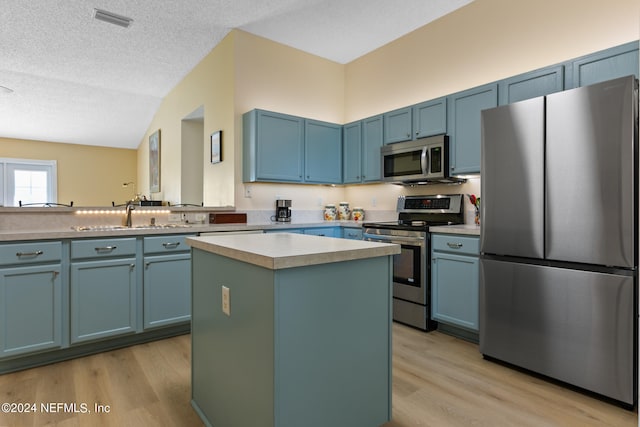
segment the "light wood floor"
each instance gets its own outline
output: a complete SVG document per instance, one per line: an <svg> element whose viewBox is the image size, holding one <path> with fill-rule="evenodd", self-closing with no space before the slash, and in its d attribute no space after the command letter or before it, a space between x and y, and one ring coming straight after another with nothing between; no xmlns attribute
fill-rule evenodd
<svg viewBox="0 0 640 427"><path fill-rule="evenodd" d="M393 420L383 427L437 426L638 426L637 412L632 412L518 371L482 359L476 345L437 332L425 333L394 323L393 354ZM190 405L190 335L173 338L0 376L0 402L37 403L38 412L29 414L0 414L0 426L135 426L203 426ZM40 413L40 403L64 403L76 403L79 412L84 402L92 413L64 413ZM109 405L110 413L93 413L95 403Z"/></svg>

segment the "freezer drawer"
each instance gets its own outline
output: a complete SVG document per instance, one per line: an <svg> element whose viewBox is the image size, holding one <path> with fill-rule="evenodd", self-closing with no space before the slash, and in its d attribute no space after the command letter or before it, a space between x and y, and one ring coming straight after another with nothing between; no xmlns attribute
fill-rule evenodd
<svg viewBox="0 0 640 427"><path fill-rule="evenodd" d="M634 401L634 277L628 276L509 262L483 258L480 263L480 350L483 354L536 372L631 405Z"/></svg>

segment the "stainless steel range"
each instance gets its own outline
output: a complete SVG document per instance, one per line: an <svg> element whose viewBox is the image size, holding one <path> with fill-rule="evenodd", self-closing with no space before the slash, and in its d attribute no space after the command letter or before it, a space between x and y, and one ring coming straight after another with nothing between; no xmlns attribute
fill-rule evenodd
<svg viewBox="0 0 640 427"><path fill-rule="evenodd" d="M430 242L429 225L460 224L464 223L463 196L460 194L448 195L403 196L398 198L397 204L398 220L391 222L368 222L363 224L363 240L401 244L401 253L394 256L393 281L393 320L427 331L435 329L438 323L431 320L431 281Z"/></svg>

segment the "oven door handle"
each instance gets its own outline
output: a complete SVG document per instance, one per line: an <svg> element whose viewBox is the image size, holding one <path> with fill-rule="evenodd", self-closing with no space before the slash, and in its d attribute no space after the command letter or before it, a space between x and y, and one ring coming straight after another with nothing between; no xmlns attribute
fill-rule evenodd
<svg viewBox="0 0 640 427"><path fill-rule="evenodd" d="M425 241L421 238L417 238L398 236L372 235L365 234L362 239L369 241L373 241L385 243L404 244L408 244L418 246L425 246Z"/></svg>

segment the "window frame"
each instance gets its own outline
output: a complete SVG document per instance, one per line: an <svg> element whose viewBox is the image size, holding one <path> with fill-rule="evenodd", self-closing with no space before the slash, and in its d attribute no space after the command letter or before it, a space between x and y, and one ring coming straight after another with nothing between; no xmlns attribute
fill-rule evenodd
<svg viewBox="0 0 640 427"><path fill-rule="evenodd" d="M7 207L17 207L13 203L13 198L15 193L15 184L14 179L11 175L14 170L23 167L37 171L45 171L47 174L47 197L49 200L42 201L42 203L57 203L57 160L51 160L24 159L8 158L0 158L0 205ZM10 188L12 184L14 188Z"/></svg>

